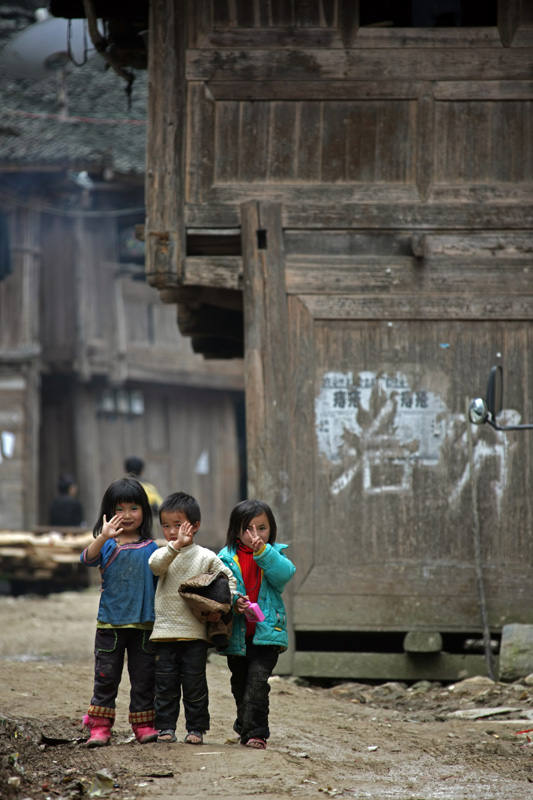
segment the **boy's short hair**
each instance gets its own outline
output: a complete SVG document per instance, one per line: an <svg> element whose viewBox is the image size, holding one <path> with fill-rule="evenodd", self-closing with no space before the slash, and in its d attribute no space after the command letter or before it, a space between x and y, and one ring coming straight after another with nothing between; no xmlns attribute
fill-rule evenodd
<svg viewBox="0 0 533 800"><path fill-rule="evenodd" d="M159 518L161 522L161 512L167 512L180 511L184 513L190 523L193 524L201 522L201 513L199 504L195 498L188 494L183 492L176 492L167 496L159 508Z"/></svg>

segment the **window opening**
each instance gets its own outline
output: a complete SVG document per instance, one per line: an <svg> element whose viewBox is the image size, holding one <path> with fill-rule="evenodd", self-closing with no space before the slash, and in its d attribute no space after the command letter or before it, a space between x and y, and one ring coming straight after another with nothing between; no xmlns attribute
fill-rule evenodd
<svg viewBox="0 0 533 800"><path fill-rule="evenodd" d="M360 14L359 18L360 26L379 27L488 27L497 25L497 16L498 0L360 0Z"/></svg>

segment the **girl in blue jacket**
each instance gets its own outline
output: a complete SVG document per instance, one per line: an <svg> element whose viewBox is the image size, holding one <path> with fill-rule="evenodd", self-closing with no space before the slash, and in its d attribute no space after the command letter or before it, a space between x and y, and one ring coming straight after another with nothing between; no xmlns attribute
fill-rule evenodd
<svg viewBox="0 0 533 800"><path fill-rule="evenodd" d="M224 651L231 674L231 688L236 704L237 716L234 726L242 745L264 750L270 734L268 724L270 686L268 681L278 660L278 654L288 647L286 612L281 594L296 568L283 552L287 545L276 543L277 526L273 513L267 504L258 500L247 500L238 504L231 512L226 543L218 557L231 569L237 581L237 597L233 609L233 632L228 646ZM250 619L248 609L250 603L257 603L264 617L261 621Z"/></svg>
<svg viewBox="0 0 533 800"><path fill-rule="evenodd" d="M152 513L145 490L133 476L127 476L111 483L104 495L98 519L93 531L93 541L82 553L80 559L85 565L99 568L102 582L95 641L95 675L93 696L84 722L91 732L86 745L91 748L109 744L115 717L115 705L126 653L131 686L129 718L137 741L142 744L157 740L158 731L153 728L154 718L155 649L149 640L154 623L154 599L157 580L152 573L148 563L150 555L159 548L152 538Z"/></svg>

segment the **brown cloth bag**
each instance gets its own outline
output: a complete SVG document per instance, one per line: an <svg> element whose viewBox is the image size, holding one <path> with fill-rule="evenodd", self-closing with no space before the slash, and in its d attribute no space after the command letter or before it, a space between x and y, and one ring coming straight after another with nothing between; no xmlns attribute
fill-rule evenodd
<svg viewBox="0 0 533 800"><path fill-rule="evenodd" d="M207 633L208 641L218 649L223 649L228 646L233 626L233 614L231 608L231 593L227 576L222 572L216 573L201 573L180 584L178 590L180 595L192 610L196 617L207 624ZM207 622L206 617L213 612L222 613L219 622Z"/></svg>

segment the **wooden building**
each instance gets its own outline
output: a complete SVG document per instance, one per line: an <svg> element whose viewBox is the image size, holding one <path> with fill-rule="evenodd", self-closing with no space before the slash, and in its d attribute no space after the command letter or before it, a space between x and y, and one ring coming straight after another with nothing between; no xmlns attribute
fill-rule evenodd
<svg viewBox="0 0 533 800"><path fill-rule="evenodd" d="M146 176L146 270L149 283L177 307L179 328L208 356L245 355L248 492L272 503L298 569L291 590L292 647L284 667L296 674L359 678L450 679L486 671L479 647L481 625L473 542L474 526L479 522L489 623L495 641L506 622L533 622L532 447L529 434L502 435L486 429L469 430L464 401L481 390L493 362L505 367L507 417L526 418L532 406L533 235L533 3L529 0L451 1L440 18L431 13L432 3L341 0L156 0L129 5L93 0L93 13L113 19L108 50L125 66L133 56L123 44L124 29L148 28L148 138ZM60 16L83 16L81 3L53 0L51 9ZM235 339L243 319L244 339Z"/></svg>
<svg viewBox="0 0 533 800"><path fill-rule="evenodd" d="M223 543L229 510L242 497L242 470L243 370L241 360L211 362L193 351L190 340L179 334L174 305L164 305L145 280L144 245L135 238L135 226L144 222L144 183L146 128L146 73L139 74L130 106L119 82L94 58L85 66L66 75L67 111L56 104L56 75L34 81L18 79L4 71L0 76L0 214L1 225L0 346L0 529L28 530L48 523L48 511L60 473L72 473L77 479L88 526L93 526L104 490L111 480L124 474L124 459L132 454L145 460L144 478L154 483L163 496L179 489L195 494L203 510L202 542L216 548ZM3 43L29 23L27 13L10 17L12 28L2 27Z"/></svg>

